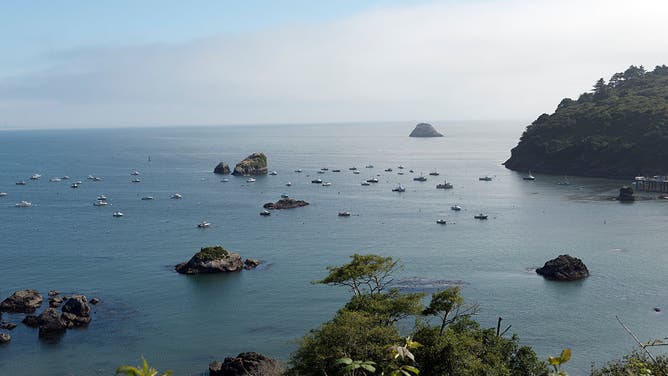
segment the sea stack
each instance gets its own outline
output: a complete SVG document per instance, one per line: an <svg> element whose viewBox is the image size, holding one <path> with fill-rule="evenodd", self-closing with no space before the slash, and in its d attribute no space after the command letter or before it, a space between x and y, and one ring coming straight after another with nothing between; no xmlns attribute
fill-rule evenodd
<svg viewBox="0 0 668 376"><path fill-rule="evenodd" d="M409 137L443 137L443 135L434 128L431 124L425 123L419 123L410 134Z"/></svg>
<svg viewBox="0 0 668 376"><path fill-rule="evenodd" d="M231 175L265 175L268 173L267 162L267 156L263 153L253 153L237 164L234 169Z"/></svg>
<svg viewBox="0 0 668 376"><path fill-rule="evenodd" d="M546 262L543 267L536 269L536 273L548 279L562 281L572 281L581 279L589 276L589 272L585 264L584 264L581 259L567 255L561 255L556 258Z"/></svg>
<svg viewBox="0 0 668 376"><path fill-rule="evenodd" d="M220 162L214 169L214 173L217 174L230 174L231 171L229 166L228 164L224 162Z"/></svg>
<svg viewBox="0 0 668 376"><path fill-rule="evenodd" d="M244 264L240 255L226 250L220 246L203 247L187 262L181 263L175 266L175 270L179 273L184 274L226 273L231 272L239 272L244 268Z"/></svg>

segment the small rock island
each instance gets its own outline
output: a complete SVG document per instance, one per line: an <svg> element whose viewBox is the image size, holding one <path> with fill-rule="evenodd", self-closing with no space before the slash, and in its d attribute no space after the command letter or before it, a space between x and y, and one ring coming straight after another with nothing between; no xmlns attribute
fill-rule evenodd
<svg viewBox="0 0 668 376"><path fill-rule="evenodd" d="M214 169L214 173L217 174L230 174L231 171L229 165L226 163L221 161Z"/></svg>
<svg viewBox="0 0 668 376"><path fill-rule="evenodd" d="M425 123L419 123L410 134L409 137L443 137L443 135L434 128L431 124Z"/></svg>
<svg viewBox="0 0 668 376"><path fill-rule="evenodd" d="M536 273L543 276L547 279L561 281L572 281L582 279L589 276L589 272L586 266L581 259L565 254L546 262L543 267L536 269Z"/></svg>
<svg viewBox="0 0 668 376"><path fill-rule="evenodd" d="M292 198L283 198L274 203L270 202L263 205L264 209L289 209L301 207L309 205L309 203L305 201L301 200L297 200Z"/></svg>
<svg viewBox="0 0 668 376"><path fill-rule="evenodd" d="M237 164L233 170L232 175L266 175L268 172L267 156L263 153L253 153Z"/></svg>
<svg viewBox="0 0 668 376"><path fill-rule="evenodd" d="M244 269L251 269L259 265L259 261L251 259L242 260L241 256L237 253L231 252L218 245L211 247L202 247L189 261L175 265L175 269L178 273L185 274L229 273L232 272L238 272Z"/></svg>

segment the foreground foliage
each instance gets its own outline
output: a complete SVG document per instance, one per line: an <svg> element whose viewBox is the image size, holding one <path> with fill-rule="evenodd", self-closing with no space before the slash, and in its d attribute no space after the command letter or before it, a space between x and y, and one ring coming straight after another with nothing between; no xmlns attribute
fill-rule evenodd
<svg viewBox="0 0 668 376"><path fill-rule="evenodd" d="M154 368L149 366L145 358L142 355L142 363L141 367L127 366L122 366L118 367L116 371L116 375L137 376L157 376L160 372ZM162 376L168 376L172 375L173 371L167 371L159 375Z"/></svg>
<svg viewBox="0 0 668 376"><path fill-rule="evenodd" d="M287 375L315 376L328 375L370 375L415 376L420 374L432 376L483 375L516 376L535 376L547 374L547 365L538 359L531 348L519 346L517 337L505 338L492 329L484 329L470 318L477 312L477 306L466 304L457 286L433 293L429 306L425 308L422 302L425 294L415 293L406 294L390 287L393 272L397 266L397 261L389 257L354 254L349 263L341 266L328 268L330 274L316 283L328 284L348 287L352 294L349 302L337 312L333 319L325 323L302 338L299 348L291 355ZM402 338L397 322L402 322L402 329L406 327L406 320L412 317L417 321L411 330L411 337ZM438 318L438 324L434 327L428 321L431 316Z"/></svg>

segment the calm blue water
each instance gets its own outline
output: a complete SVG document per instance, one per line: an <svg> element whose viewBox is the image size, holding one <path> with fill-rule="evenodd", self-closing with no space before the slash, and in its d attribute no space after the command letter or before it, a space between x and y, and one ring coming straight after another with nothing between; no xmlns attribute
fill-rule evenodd
<svg viewBox="0 0 668 376"><path fill-rule="evenodd" d="M461 280L466 299L481 305L480 323L492 327L498 316L543 357L570 346L575 354L569 368L575 375L587 372L591 361L602 362L632 349L633 343L614 318L617 314L643 339L664 337L668 331L667 315L653 312L652 307L668 308L668 291L665 287L668 235L665 226L668 203L656 200L625 205L607 200L623 182L572 177L570 186L556 185L560 177L538 175L535 182L522 181L522 176L501 166L523 130L523 125L494 122L438 123L447 136L435 139L408 139L413 123L149 129L0 132L0 190L10 194L0 198L0 297L23 288L83 293L101 298L89 328L69 331L56 345L39 341L36 330L20 325L12 332L12 343L0 349L0 375L111 375L118 364L137 364L142 353L159 369L171 369L184 376L205 371L209 361L252 349L284 360L295 347L295 339L327 319L347 300L347 291L309 283L325 275L325 266L343 264L353 252L372 252L400 258L404 266L396 279ZM266 262L260 269L233 275L183 276L173 272L173 264L186 260L202 246L216 244ZM561 284L543 280L530 269L563 252L580 256L593 274L583 282ZM232 165L255 150L265 152L278 176L259 177L252 185L234 176L226 183L210 172L221 159ZM307 207L260 217L261 204L278 199L282 192L312 203ZM412 181L411 167L418 174L437 170L443 174L424 183ZM92 203L101 192L108 196L112 207L94 207ZM456 186L451 191L433 189L444 176ZM40 172L44 178L19 187L13 183ZM380 173L380 183L365 187L359 182ZM309 183L315 176L334 183L329 188ZM143 182L133 185L129 172L138 168ZM320 167L340 168L343 172L315 175ZM472 219L476 212L486 211L491 218L484 222ZM69 175L73 180L52 184L48 178ZM408 188L403 195L390 191L399 182ZM14 208L21 199L33 202L33 208ZM195 226L204 219L213 225L204 231ZM443 227L434 223L439 217L455 223ZM86 181L88 174L104 177L102 182ZM84 180L78 191L68 186L74 180ZM341 219L336 212L350 210L354 216ZM448 208L457 203L465 208L457 214ZM357 165L363 173L355 176L347 168ZM492 182L477 181L481 175L495 176ZM396 175L399 164L406 165L405 176ZM22 317L5 314L2 318L18 322ZM184 195L182 200L168 199L176 191ZM126 214L122 219L111 216L117 209ZM139 200L146 195L157 197L154 201Z"/></svg>

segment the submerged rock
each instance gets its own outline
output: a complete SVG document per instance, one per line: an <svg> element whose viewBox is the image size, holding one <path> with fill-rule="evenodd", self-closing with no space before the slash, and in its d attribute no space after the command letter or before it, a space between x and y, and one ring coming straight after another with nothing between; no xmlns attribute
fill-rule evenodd
<svg viewBox="0 0 668 376"><path fill-rule="evenodd" d="M245 259L244 262L244 269L248 270L256 268L260 263L260 261L256 259Z"/></svg>
<svg viewBox="0 0 668 376"><path fill-rule="evenodd" d="M233 357L226 357L223 362L215 361L209 364L209 372L210 376L243 376L258 375L271 376L280 374L280 370L276 361L262 354L254 352L245 352Z"/></svg>
<svg viewBox="0 0 668 376"><path fill-rule="evenodd" d="M236 165L232 174L235 175L266 175L268 172L267 162L267 158L265 154L261 153L253 153L240 162Z"/></svg>
<svg viewBox="0 0 668 376"><path fill-rule="evenodd" d="M242 270L244 265L240 255L226 250L220 246L204 247L187 262L181 263L175 266L175 270L182 274L220 273L233 272L237 272Z"/></svg>
<svg viewBox="0 0 668 376"><path fill-rule="evenodd" d="M274 203L267 203L262 206L266 209L288 209L300 207L309 205L309 203L305 201L301 200L297 200L292 198L283 198Z"/></svg>
<svg viewBox="0 0 668 376"><path fill-rule="evenodd" d="M0 311L19 313L33 313L41 304L43 300L42 296L35 290L20 290L15 292L9 297L0 303Z"/></svg>
<svg viewBox="0 0 668 376"><path fill-rule="evenodd" d="M561 255L556 258L546 262L543 267L536 269L536 273L548 279L563 281L571 281L581 279L589 276L589 271L581 259L573 257L569 255Z"/></svg>
<svg viewBox="0 0 668 376"><path fill-rule="evenodd" d="M229 166L228 164L224 162L220 162L214 169L214 173L219 174L230 174L231 171Z"/></svg>
<svg viewBox="0 0 668 376"><path fill-rule="evenodd" d="M13 330L17 325L13 323L5 321L0 321L0 329L11 330Z"/></svg>
<svg viewBox="0 0 668 376"><path fill-rule="evenodd" d="M434 128L431 124L425 123L419 123L410 134L409 137L443 137L443 135Z"/></svg>

